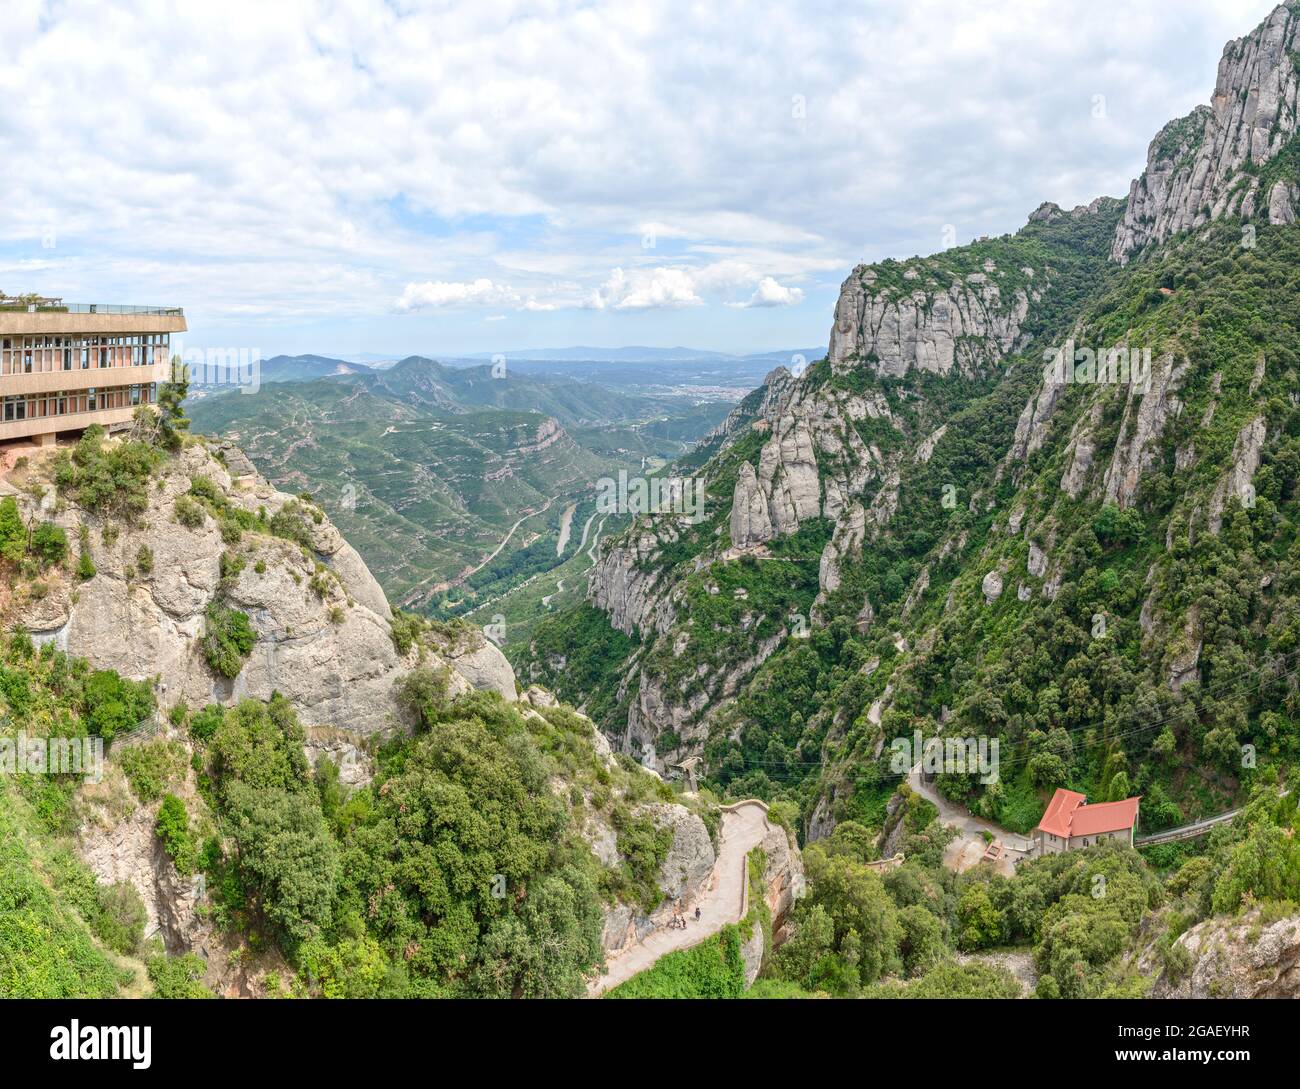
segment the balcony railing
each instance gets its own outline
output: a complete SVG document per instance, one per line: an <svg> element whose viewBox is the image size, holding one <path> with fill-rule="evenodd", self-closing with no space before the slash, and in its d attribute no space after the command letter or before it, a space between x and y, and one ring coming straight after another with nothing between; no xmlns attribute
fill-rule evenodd
<svg viewBox="0 0 1300 1089"><path fill-rule="evenodd" d="M121 315L184 316L182 307L134 306L129 305L64 303L61 299L45 299L35 302L28 302L10 297L0 298L0 312L53 313Z"/></svg>

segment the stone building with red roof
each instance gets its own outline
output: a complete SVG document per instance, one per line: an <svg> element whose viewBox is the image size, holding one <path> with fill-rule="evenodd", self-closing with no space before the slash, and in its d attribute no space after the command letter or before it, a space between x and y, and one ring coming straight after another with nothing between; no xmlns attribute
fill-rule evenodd
<svg viewBox="0 0 1300 1089"><path fill-rule="evenodd" d="M1140 796L1118 801L1088 805L1083 794L1058 787L1036 829L1036 838L1039 854L1054 853L1088 847L1100 843L1114 841L1132 845L1139 814Z"/></svg>

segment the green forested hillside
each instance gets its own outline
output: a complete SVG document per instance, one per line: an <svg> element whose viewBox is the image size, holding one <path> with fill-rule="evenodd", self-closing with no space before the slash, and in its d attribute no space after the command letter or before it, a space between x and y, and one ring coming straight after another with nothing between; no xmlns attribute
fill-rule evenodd
<svg viewBox="0 0 1300 1089"><path fill-rule="evenodd" d="M1014 238L981 242L925 260L871 266L862 283L885 307L956 279L1024 263L1055 272L1038 308L1030 304L1016 349L976 373L883 375L872 356L839 367L820 361L761 414L681 463L706 477L710 516L697 527L641 521L611 548L650 531L658 543L637 565L653 599L672 603L667 629L634 619L627 635L587 607L542 622L525 669L587 707L616 738L634 724L666 764L699 754L708 781L729 798L761 797L787 810L805 837L811 894L799 911L799 931L770 968L768 988L891 996L1004 992L1009 982L982 964L951 964L952 954L1008 946L1031 955L1040 996L1147 993L1162 969L1169 987L1187 973L1179 934L1212 915L1264 908L1265 922L1292 912L1300 891L1300 858L1293 849L1294 801L1283 795L1300 760L1300 542L1300 228L1256 217L1249 232L1228 221L1180 235L1122 266L1105 259L1123 202L1102 202L1071 214L1049 211ZM1103 801L1141 795L1141 832L1158 832L1253 801L1238 820L1202 838L1136 853L1111 849L1020 863L1014 878L980 868L958 876L940 862L948 833L901 781L889 740L928 737L998 739L1001 767L989 783L965 773L940 774L938 791L1011 835L1032 831L1057 786ZM872 457L859 500L868 513L860 544L844 543L846 519L809 519L758 547L725 553L740 468L760 470L787 404L843 405L848 396L885 409L844 415ZM1150 374L1110 381L1083 349L1102 362L1113 348L1128 350ZM887 842L909 860L883 877L866 869ZM1066 383L1053 387L1044 374L1062 348L1070 361ZM816 447L820 479L847 479L831 453ZM572 656L600 667L569 671L556 649L567 642ZM1094 903L1086 891L1099 876L1110 892ZM1035 279L1001 280L1003 296ZM839 577L825 583L828 555Z"/></svg>

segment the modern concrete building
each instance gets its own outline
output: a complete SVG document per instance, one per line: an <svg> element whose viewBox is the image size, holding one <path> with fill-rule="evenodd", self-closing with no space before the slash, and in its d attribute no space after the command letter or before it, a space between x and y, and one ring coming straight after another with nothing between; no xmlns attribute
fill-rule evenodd
<svg viewBox="0 0 1300 1089"><path fill-rule="evenodd" d="M1132 845L1139 814L1140 797L1133 797L1119 801L1088 805L1083 794L1058 787L1035 831L1039 854L1054 853L1092 846L1103 842L1116 841Z"/></svg>
<svg viewBox="0 0 1300 1089"><path fill-rule="evenodd" d="M21 440L49 445L63 432L78 432L97 422L110 430L130 423L137 406L156 402L158 387L169 378L171 352L170 335L187 329L182 309L174 308L68 304L59 299L27 297L16 298L0 295L0 444Z"/></svg>

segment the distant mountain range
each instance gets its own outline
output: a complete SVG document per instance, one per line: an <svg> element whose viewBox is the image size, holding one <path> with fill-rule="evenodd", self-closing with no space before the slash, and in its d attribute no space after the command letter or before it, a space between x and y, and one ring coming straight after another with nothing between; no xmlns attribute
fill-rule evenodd
<svg viewBox="0 0 1300 1089"><path fill-rule="evenodd" d="M665 396L628 383L588 381L559 372L591 365L525 361L502 370L478 360L456 367L417 355L380 369L321 356L277 356L264 362L261 387L254 396L212 387L188 406L196 431L235 439L271 481L291 491L309 490L342 526L395 602L434 609L452 587L467 607L571 558L557 543L581 504L583 532L569 542L575 550L589 526L597 481L622 469L635 472L678 456L729 416L737 397L711 392L699 373L722 369L717 361L657 365L595 364L638 375L642 387L662 382L665 369L681 367L702 382L700 388ZM731 387L746 384L734 371L726 378Z"/></svg>
<svg viewBox="0 0 1300 1089"><path fill-rule="evenodd" d="M775 363L788 360L796 354L810 360L821 358L825 353L824 347L744 354L726 353L680 346L668 348L637 346L610 348L576 346L564 348L525 349L516 351L469 353L457 356L464 359L491 359L499 354L510 360L527 360L569 362L658 362L715 360L722 362L735 361L771 360Z"/></svg>
<svg viewBox="0 0 1300 1089"><path fill-rule="evenodd" d="M504 356L508 364L519 362L542 363L620 363L624 364L701 363L709 362L727 365L760 365L770 367L788 364L799 356L810 362L825 356L825 347L779 350L757 353L734 354L687 347L664 348L641 346L610 348L575 346L562 348L528 349L498 352L439 354L440 362L454 365L477 364ZM263 381L300 381L340 374L350 374L389 369L400 362L400 358L372 353L354 353L345 358L313 354L289 355L281 354L263 361Z"/></svg>

